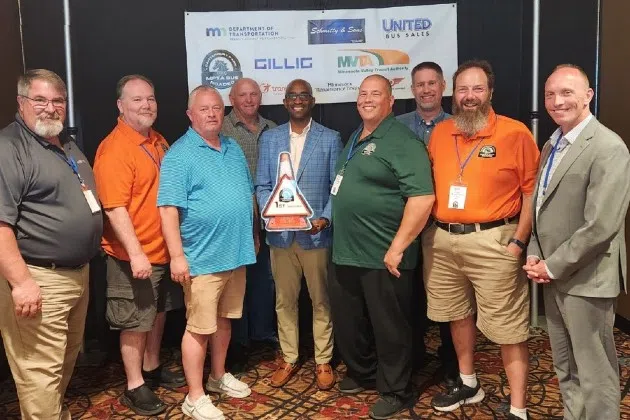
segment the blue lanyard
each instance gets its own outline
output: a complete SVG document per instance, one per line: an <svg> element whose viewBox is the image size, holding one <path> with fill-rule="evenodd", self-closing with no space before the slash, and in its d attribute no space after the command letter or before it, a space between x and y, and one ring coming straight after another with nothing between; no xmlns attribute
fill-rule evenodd
<svg viewBox="0 0 630 420"><path fill-rule="evenodd" d="M562 132L560 132L555 144L553 144L551 152L548 161L547 167L545 172L545 176L543 182L543 189L542 194L544 195L546 192L550 175L551 169L558 145L563 136Z"/></svg>
<svg viewBox="0 0 630 420"><path fill-rule="evenodd" d="M355 155L358 150L358 148L356 148L356 144L359 136L362 131L362 125L355 133L352 138L348 152L347 158L341 170L340 169L340 174L343 174L347 165L351 158Z"/></svg>
<svg viewBox="0 0 630 420"><path fill-rule="evenodd" d="M143 143L141 146L144 151L156 165L158 169L159 171L161 167L161 161L155 159L153 155L148 151L146 147L145 147ZM159 153L158 151L158 155L159 157ZM156 150L157 152L157 149Z"/></svg>
<svg viewBox="0 0 630 420"><path fill-rule="evenodd" d="M454 137L456 153L457 153L458 162L460 169L459 178L460 182L463 175L463 173L464 169L475 152L481 143L484 139L485 138L481 138L477 143L468 156L462 164L458 147L457 138L457 136L452 136Z"/></svg>
<svg viewBox="0 0 630 420"><path fill-rule="evenodd" d="M70 166L70 167L73 172L77 177L79 181L82 186L85 186L85 183L79 172L79 168L77 163L74 157L70 156L68 157L64 152L60 153L56 151L53 151L57 156Z"/></svg>

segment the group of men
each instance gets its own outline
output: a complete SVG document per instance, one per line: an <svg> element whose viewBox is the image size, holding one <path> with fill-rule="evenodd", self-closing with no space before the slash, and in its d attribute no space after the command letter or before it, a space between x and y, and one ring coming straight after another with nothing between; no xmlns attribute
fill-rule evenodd
<svg viewBox="0 0 630 420"><path fill-rule="evenodd" d="M532 135L521 122L496 114L491 104L495 77L486 61L467 61L453 75L453 116L446 114L441 104L446 82L439 64L420 62L412 71L412 90L418 109L395 118L390 80L376 73L365 78L358 91L357 108L362 122L343 146L339 133L312 120L315 99L310 83L297 78L287 85L284 101L290 122L278 126L258 114L262 94L254 79L238 79L229 94L233 111L225 117L222 96L212 87L200 85L190 93L187 110L191 128L171 146L152 127L158 115L153 83L141 74L122 77L117 86L118 123L100 145L92 169L74 142L62 135L66 106L66 86L55 73L32 69L19 79L17 120L0 132L0 303L13 309L0 317L0 328L25 419L70 418L62 400L81 344L88 299L88 263L101 246L107 255L107 319L112 329L120 330L120 349L127 379L121 402L140 415L156 415L167 408L153 391L157 386L189 388L181 410L189 417L206 420L224 418L205 390L245 399L252 390L225 369L228 350L242 362L250 340L275 341L273 303L282 358L269 383L274 387L284 387L300 369L298 303L303 277L312 302L317 387L329 391L337 381L331 362L334 344L347 369L338 391L351 394L375 388L380 395L368 413L375 419L392 418L416 401L410 382L415 360L423 360L424 315L439 324L445 391L432 397L432 407L447 412L485 398L474 364L476 329L499 345L510 390L510 419L527 419L529 292L527 278L542 284L554 363L562 394L566 419L620 418L619 375L612 329L616 297L625 285L626 261L624 220L630 197L630 157L624 141L590 115L589 104L593 94L584 71L573 65L558 65L545 84L545 107L559 127L540 153ZM265 231L259 217L277 188L281 152L290 154L289 175L313 212L308 230ZM159 353L166 312L185 306L187 321L182 343L183 375L160 365ZM209 345L212 369L204 387L203 366Z"/></svg>

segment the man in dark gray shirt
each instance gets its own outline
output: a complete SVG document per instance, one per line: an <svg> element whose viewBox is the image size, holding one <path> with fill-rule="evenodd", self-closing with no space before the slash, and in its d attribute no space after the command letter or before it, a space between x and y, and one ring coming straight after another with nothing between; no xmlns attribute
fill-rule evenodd
<svg viewBox="0 0 630 420"><path fill-rule="evenodd" d="M61 406L82 341L88 302L89 261L98 251L102 229L102 217L91 167L75 143L61 135L66 114L66 88L62 79L50 70L28 70L18 81L18 111L15 121L0 131L0 264L0 330L20 401L22 419L70 419L69 411Z"/></svg>

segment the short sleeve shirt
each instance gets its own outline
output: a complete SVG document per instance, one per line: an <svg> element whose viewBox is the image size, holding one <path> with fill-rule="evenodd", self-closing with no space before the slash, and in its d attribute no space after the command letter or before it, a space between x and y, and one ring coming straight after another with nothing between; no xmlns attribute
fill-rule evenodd
<svg viewBox="0 0 630 420"><path fill-rule="evenodd" d="M336 170L343 178L336 195L332 196L333 220L333 262L340 265L346 265L374 269L385 269L383 259L400 226L407 198L433 194L433 188L430 165L425 146L414 133L390 114L370 135L353 147L353 139L361 133L362 127L354 132L338 159ZM404 269L412 269L416 267L419 251L419 243L415 239L405 252L399 268Z"/></svg>
<svg viewBox="0 0 630 420"><path fill-rule="evenodd" d="M168 251L161 230L161 222L157 202L157 197L161 162L169 146L167 142L157 131L150 129L148 138L137 132L119 117L117 125L109 135L100 143L95 158L94 169L97 187L103 208L108 209L123 207L127 210L137 238L145 254L152 264L166 264L169 260ZM110 222L106 219L102 242L102 246L105 252L121 260L129 261L129 255L115 234Z"/></svg>
<svg viewBox="0 0 630 420"><path fill-rule="evenodd" d="M64 266L75 266L87 263L98 252L102 228L102 212L92 212L82 189L81 183L70 163L73 159L86 188L91 190L98 201L92 170L86 158L74 142L66 138L60 138L63 150L41 138L28 128L18 114L15 121L0 131L0 221L13 226L19 251L26 261Z"/></svg>
<svg viewBox="0 0 630 420"><path fill-rule="evenodd" d="M173 206L179 208L180 230L184 252L188 262L191 275L210 274L234 269L255 262L255 255L253 239L253 185L244 153L235 141L228 137L220 136L221 150L217 150L209 146L195 130L190 129L173 145L166 155L162 163L157 204L161 206Z"/></svg>
<svg viewBox="0 0 630 420"><path fill-rule="evenodd" d="M539 150L530 131L522 122L503 116L497 115L491 110L485 127L472 138L467 138L457 129L453 119L446 120L437 125L432 134L428 146L429 154L433 167L436 195L436 200L433 210L433 216L439 221L447 223L480 223L494 221L515 216L520 212L522 203L522 194L529 195L534 191L539 159ZM462 165L470 155L468 162L464 167L461 182L467 189L464 208L448 208L449 192L452 185L459 180L460 168L460 160Z"/></svg>

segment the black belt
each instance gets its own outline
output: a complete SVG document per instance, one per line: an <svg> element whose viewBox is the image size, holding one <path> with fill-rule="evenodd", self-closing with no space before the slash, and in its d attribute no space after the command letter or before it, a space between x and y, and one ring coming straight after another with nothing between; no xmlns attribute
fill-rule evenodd
<svg viewBox="0 0 630 420"><path fill-rule="evenodd" d="M38 267L56 270L62 269L63 270L77 270L82 268L87 264L81 264L72 266L64 265L60 265L53 262L43 260L24 258L26 264Z"/></svg>
<svg viewBox="0 0 630 420"><path fill-rule="evenodd" d="M478 230L486 230L498 227L504 225L509 224L519 219L519 214L518 214L510 218L507 218L489 222L464 224L458 223L447 223L436 221L435 224L440 228L447 231L452 234L466 234L475 232ZM479 229L476 229L478 225Z"/></svg>

